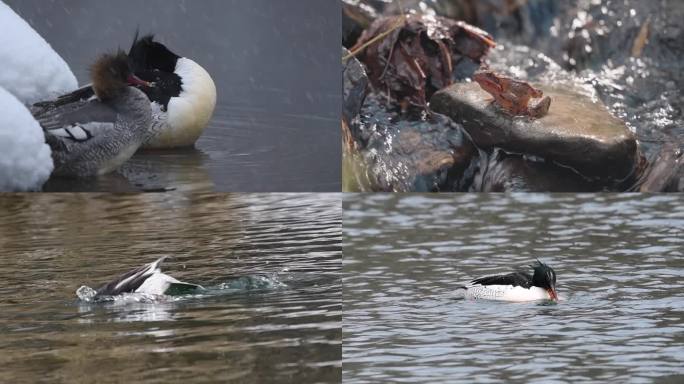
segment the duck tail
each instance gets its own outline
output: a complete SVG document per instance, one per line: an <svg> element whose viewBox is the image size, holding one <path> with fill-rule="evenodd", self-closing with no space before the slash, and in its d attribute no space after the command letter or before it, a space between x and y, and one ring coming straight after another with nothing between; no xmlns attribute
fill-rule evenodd
<svg viewBox="0 0 684 384"><path fill-rule="evenodd" d="M166 255L159 258L150 264L151 270L160 270L160 267L163 262L170 256Z"/></svg>
<svg viewBox="0 0 684 384"><path fill-rule="evenodd" d="M461 299L465 299L465 298L467 291L467 287L465 286L460 286L456 288L452 295L450 295L452 299L456 299L460 300Z"/></svg>

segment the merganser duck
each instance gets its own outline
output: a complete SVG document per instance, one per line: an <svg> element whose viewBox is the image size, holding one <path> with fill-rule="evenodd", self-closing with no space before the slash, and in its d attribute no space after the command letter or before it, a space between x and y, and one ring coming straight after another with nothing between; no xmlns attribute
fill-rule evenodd
<svg viewBox="0 0 684 384"><path fill-rule="evenodd" d="M121 51L114 55L106 54L100 57L91 68L92 87L83 88L52 101L36 103L32 108L33 115L43 128L47 142L51 148L55 167L53 174L58 176L75 177L87 177L100 175L116 170L135 153L142 144L147 135L152 123L152 115L149 101L144 93L131 85L151 86L137 77L132 72L127 55Z"/></svg>
<svg viewBox="0 0 684 384"><path fill-rule="evenodd" d="M0 192L38 191L48 179L53 169L53 164L50 147L45 143L45 137L42 129L26 107L12 94L0 86L0 109L4 112L0 113Z"/></svg>
<svg viewBox="0 0 684 384"><path fill-rule="evenodd" d="M150 35L138 38L137 33L129 53L136 75L146 81L153 83L154 87L139 86L151 100L153 115L153 127L144 145L145 148L169 148L193 146L210 121L216 104L216 87L209 73L193 60L179 56L171 51L164 45L154 40L154 36Z"/></svg>
<svg viewBox="0 0 684 384"><path fill-rule="evenodd" d="M153 262L132 270L120 276L114 280L103 285L93 293L91 288L82 285L77 291L77 295L82 298L87 298L96 299L108 296L114 296L126 293L139 293L153 295L176 295L189 293L205 289L199 285L183 282L161 272L160 265L168 256L164 256Z"/></svg>
<svg viewBox="0 0 684 384"><path fill-rule="evenodd" d="M509 301L558 300L558 298L555 287L556 283L556 275L554 270L545 264L537 260L537 264L531 265L533 269L533 275L521 271L503 275L498 275L483 277L473 280L467 285L460 288L466 291L464 297L467 299L483 299Z"/></svg>
<svg viewBox="0 0 684 384"><path fill-rule="evenodd" d="M53 98L71 91L78 87L77 79L63 58L24 20L7 5L0 1L0 62L2 66L0 73L0 85L11 93L25 105L30 105L37 101Z"/></svg>

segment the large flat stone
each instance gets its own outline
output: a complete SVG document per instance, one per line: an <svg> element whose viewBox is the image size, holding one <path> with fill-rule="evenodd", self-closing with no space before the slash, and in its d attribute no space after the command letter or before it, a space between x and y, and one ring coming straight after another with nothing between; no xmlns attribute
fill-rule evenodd
<svg viewBox="0 0 684 384"><path fill-rule="evenodd" d="M565 166L571 167L586 177L599 178L621 179L631 175L638 159L637 143L635 137L623 122L611 115L602 103L562 85L549 86L534 84L552 98L551 108L546 116L536 120L525 117L511 117L491 103L492 97L481 89L477 83L457 83L436 93L430 101L430 108L435 112L446 115L463 126L478 146L482 148L498 147L510 152L539 156Z"/></svg>

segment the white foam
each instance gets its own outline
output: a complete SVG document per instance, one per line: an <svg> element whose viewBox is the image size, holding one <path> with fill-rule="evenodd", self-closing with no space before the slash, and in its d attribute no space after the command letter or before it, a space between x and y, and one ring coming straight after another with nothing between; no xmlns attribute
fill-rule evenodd
<svg viewBox="0 0 684 384"><path fill-rule="evenodd" d="M97 293L93 288L83 285L77 289L76 293L78 297L81 301L89 302L93 300Z"/></svg>

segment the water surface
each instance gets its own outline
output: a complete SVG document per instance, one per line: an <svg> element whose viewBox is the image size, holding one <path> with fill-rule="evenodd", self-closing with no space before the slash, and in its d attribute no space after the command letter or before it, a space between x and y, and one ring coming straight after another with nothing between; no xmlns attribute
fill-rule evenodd
<svg viewBox="0 0 684 384"><path fill-rule="evenodd" d="M7 195L0 199L0 293L3 298L0 307L0 382L144 382L149 383L188 382L200 379L204 382L339 382L341 375L341 209L338 195L316 194L206 195L154 194L126 196ZM164 263L164 270L176 278L207 287L201 294L142 301L130 300L107 303L80 302L74 293L81 284L96 287L130 269L165 255L173 256Z"/></svg>
<svg viewBox="0 0 684 384"><path fill-rule="evenodd" d="M81 84L89 83L88 68L98 54L120 48L129 49L137 27L143 33L153 33L173 51L196 61L210 73L217 87L217 106L212 120L192 151L166 151L162 154L139 154L126 164L121 174L113 174L94 182L51 183L45 189L56 191L72 190L106 191L155 190L163 189L205 191L341 191L339 119L341 99L341 75L334 69L339 68L340 6L337 1L304 0L287 2L264 0L209 0L195 1L173 0L120 1L64 0L8 0L8 4L42 35L67 62Z"/></svg>
<svg viewBox="0 0 684 384"><path fill-rule="evenodd" d="M350 383L405 382L409 383L498 382L632 382L636 383L681 382L684 376L684 199L680 196L636 195L524 195L345 195L343 227L344 261L343 379ZM562 300L554 306L544 302L512 303L461 300L455 293L454 288L479 276L508 272L531 263L537 256L557 272L557 288Z"/></svg>

